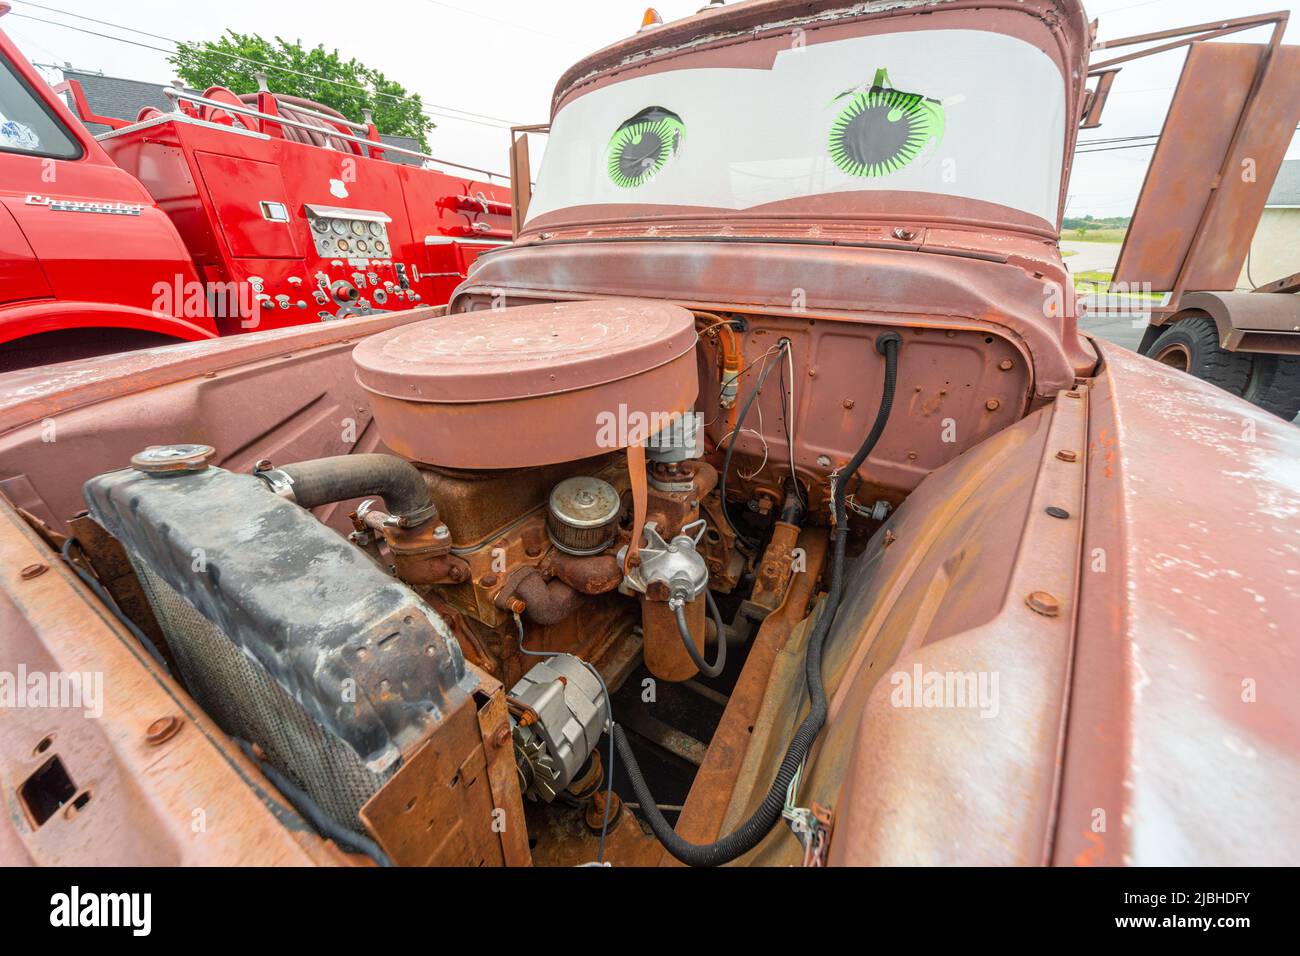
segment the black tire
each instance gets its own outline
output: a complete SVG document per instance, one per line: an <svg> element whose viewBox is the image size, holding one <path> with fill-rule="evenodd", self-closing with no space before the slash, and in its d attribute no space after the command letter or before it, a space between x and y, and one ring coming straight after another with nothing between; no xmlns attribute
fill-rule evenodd
<svg viewBox="0 0 1300 956"><path fill-rule="evenodd" d="M1294 420L1300 411L1300 357L1268 354L1255 354L1252 375L1243 397L1259 407L1288 421Z"/></svg>
<svg viewBox="0 0 1300 956"><path fill-rule="evenodd" d="M1220 346L1216 324L1209 316L1194 316L1174 322L1155 339L1147 354L1157 361L1193 375L1239 396L1244 397L1252 377L1254 358L1251 354L1230 352Z"/></svg>

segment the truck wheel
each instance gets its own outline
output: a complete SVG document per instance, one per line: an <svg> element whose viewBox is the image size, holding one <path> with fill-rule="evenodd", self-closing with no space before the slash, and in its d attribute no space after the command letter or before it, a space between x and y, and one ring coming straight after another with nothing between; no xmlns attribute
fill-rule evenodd
<svg viewBox="0 0 1300 956"><path fill-rule="evenodd" d="M1291 422L1300 412L1300 357L1258 354L1254 356L1252 376L1243 397L1263 409Z"/></svg>
<svg viewBox="0 0 1300 956"><path fill-rule="evenodd" d="M1153 343L1147 354L1158 362L1191 374L1239 396L1244 396L1252 376L1253 355L1231 352L1220 347L1216 323L1207 316L1193 316L1176 322L1167 328Z"/></svg>

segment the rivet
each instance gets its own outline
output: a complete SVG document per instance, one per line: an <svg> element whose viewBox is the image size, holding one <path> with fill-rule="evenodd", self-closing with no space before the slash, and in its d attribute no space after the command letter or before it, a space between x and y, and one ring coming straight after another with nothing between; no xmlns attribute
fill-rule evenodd
<svg viewBox="0 0 1300 956"><path fill-rule="evenodd" d="M1049 516L1060 519L1066 519L1070 517L1069 511L1056 506L1048 506L1045 510Z"/></svg>
<svg viewBox="0 0 1300 956"><path fill-rule="evenodd" d="M1000 401L995 398L990 398L985 402L985 406L988 411L996 411L1000 406Z"/></svg>
<svg viewBox="0 0 1300 956"><path fill-rule="evenodd" d="M842 404L845 409L851 409L854 407L855 403L853 399L845 398Z"/></svg>
<svg viewBox="0 0 1300 956"><path fill-rule="evenodd" d="M1072 450L1062 450L1057 452L1056 458L1062 461L1069 462L1076 462L1078 457L1076 452Z"/></svg>
<svg viewBox="0 0 1300 956"><path fill-rule="evenodd" d="M158 719L150 724L146 731L146 742L152 746L157 746L174 737L181 727L181 720L172 714Z"/></svg>
<svg viewBox="0 0 1300 956"><path fill-rule="evenodd" d="M1054 595L1044 591L1033 591L1026 598L1026 604L1034 611L1042 615L1050 617L1058 616L1060 612L1059 602Z"/></svg>
<svg viewBox="0 0 1300 956"><path fill-rule="evenodd" d="M49 569L47 564L41 563L37 563L23 567L20 572L21 579L28 580L37 577L44 573Z"/></svg>
<svg viewBox="0 0 1300 956"><path fill-rule="evenodd" d="M1003 359L999 364L999 369L1004 371L1008 371L1012 369L1014 364L1011 359Z"/></svg>

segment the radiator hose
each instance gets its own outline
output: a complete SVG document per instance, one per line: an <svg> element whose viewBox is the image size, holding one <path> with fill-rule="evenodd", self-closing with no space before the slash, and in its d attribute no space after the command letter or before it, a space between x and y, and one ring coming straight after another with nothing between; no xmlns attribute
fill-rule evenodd
<svg viewBox="0 0 1300 956"><path fill-rule="evenodd" d="M415 526L438 515L423 475L413 464L395 455L369 453L333 456L285 465L277 469L291 481L290 490L294 501L305 509L371 495L378 495L383 498L386 508L406 526Z"/></svg>
<svg viewBox="0 0 1300 956"><path fill-rule="evenodd" d="M875 422L856 454L840 473L832 495L834 523L832 531L833 554L828 594L808 642L805 660L806 679L810 701L810 711L796 731L768 793L756 811L733 832L710 844L693 844L678 836L657 807L621 726L613 725L614 741L641 809L656 837L676 859L691 866L715 866L731 862L758 845L781 817L790 783L802 765L826 719L828 707L821 671L823 648L842 597L847 531L843 489L878 442L890 416L896 383L897 357L902 341L900 334L890 331L878 337L875 348L885 357L883 395Z"/></svg>

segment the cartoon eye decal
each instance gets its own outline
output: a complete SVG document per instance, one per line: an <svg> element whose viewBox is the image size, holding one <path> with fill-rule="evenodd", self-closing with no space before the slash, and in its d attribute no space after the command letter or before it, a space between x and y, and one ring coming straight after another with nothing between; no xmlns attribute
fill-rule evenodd
<svg viewBox="0 0 1300 956"><path fill-rule="evenodd" d="M649 107L620 125L611 138L607 147L607 171L613 183L622 188L636 188L648 182L662 170L680 147L684 133L684 124L678 115L661 107Z"/></svg>
<svg viewBox="0 0 1300 956"><path fill-rule="evenodd" d="M945 123L943 106L936 100L890 88L886 70L879 70L872 88L852 94L832 124L829 139L830 156L838 168L848 175L858 177L881 177L897 171L910 164L932 144L937 146L943 137Z"/></svg>

